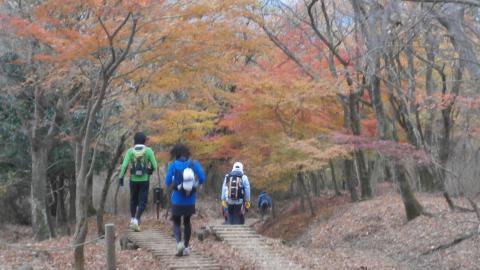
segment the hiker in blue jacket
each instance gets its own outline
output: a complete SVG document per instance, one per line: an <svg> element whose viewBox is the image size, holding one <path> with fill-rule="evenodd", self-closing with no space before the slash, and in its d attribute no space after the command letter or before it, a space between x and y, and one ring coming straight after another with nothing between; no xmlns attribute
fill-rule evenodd
<svg viewBox="0 0 480 270"><path fill-rule="evenodd" d="M177 244L176 251L176 256L188 256L190 253L189 241L191 236L192 227L190 217L195 213L196 189L205 182L205 174L199 162L190 159L191 154L189 148L183 144L176 144L170 152L173 162L170 163L165 180L165 185L168 187L173 184L173 189L171 197L171 211L173 223L173 229ZM182 216L184 227L184 242L182 242L181 225L181 220Z"/></svg>
<svg viewBox="0 0 480 270"><path fill-rule="evenodd" d="M268 211L272 206L272 199L264 190L259 196L257 202L257 206L261 213L262 220L264 220L265 217Z"/></svg>
<svg viewBox="0 0 480 270"><path fill-rule="evenodd" d="M239 162L234 162L233 168L231 172L225 176L222 187L222 192L221 197L222 203L222 207L228 208L228 217L227 224L243 224L245 220L244 217L244 212L250 208L250 186L248 177L244 173L243 164Z"/></svg>

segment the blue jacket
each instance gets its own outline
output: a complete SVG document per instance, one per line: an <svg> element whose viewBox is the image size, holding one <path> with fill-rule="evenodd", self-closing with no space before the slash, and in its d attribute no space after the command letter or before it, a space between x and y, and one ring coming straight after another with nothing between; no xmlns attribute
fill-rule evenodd
<svg viewBox="0 0 480 270"><path fill-rule="evenodd" d="M265 192L263 192L259 195L257 203L258 208L261 208L262 203L266 202L269 208L270 207L272 206L272 198Z"/></svg>
<svg viewBox="0 0 480 270"><path fill-rule="evenodd" d="M184 161L178 159L170 163L165 180L165 185L168 187L175 182L174 173L175 169L182 171L189 166L191 160L186 160ZM181 192L173 189L171 200L172 205L191 205L195 204L196 200L196 192L193 192L190 196L186 196ZM193 166L193 170L196 175L198 179L199 184L202 185L205 181L205 175L203 169L198 161L194 161ZM176 185L181 183L175 183Z"/></svg>

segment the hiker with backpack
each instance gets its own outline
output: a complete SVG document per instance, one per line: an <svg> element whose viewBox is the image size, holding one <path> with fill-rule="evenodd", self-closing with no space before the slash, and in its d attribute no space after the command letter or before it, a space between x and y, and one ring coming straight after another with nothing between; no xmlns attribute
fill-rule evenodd
<svg viewBox="0 0 480 270"><path fill-rule="evenodd" d="M171 197L171 211L173 223L173 229L177 244L176 249L176 256L188 256L190 253L189 241L191 236L192 227L191 222L191 216L195 213L196 191L205 181L205 175L199 162L190 159L191 154L189 148L183 144L177 144L172 149L170 153L173 160L169 166L165 180L165 185L168 187L173 184L173 189ZM182 216L184 227L184 241L182 241L181 224Z"/></svg>
<svg viewBox="0 0 480 270"><path fill-rule="evenodd" d="M258 198L257 202L257 206L260 211L262 219L263 220L264 220L266 215L267 215L268 210L272 207L272 198L264 191L262 191Z"/></svg>
<svg viewBox="0 0 480 270"><path fill-rule="evenodd" d="M222 192L221 197L222 203L222 207L228 208L228 217L227 224L243 224L245 220L244 218L244 214L250 207L250 186L248 178L244 173L243 168L243 164L239 162L235 162L231 172L225 176L222 187Z"/></svg>
<svg viewBox="0 0 480 270"><path fill-rule="evenodd" d="M128 149L125 155L121 168L119 183L120 187L124 185L124 177L129 164L131 165L130 172L130 179L129 183L130 191L130 206L131 218L129 228L135 231L140 231L139 225L141 216L147 205L149 189L149 180L150 176L157 167L157 162L153 150L145 145L148 136L141 132L137 132L134 136L134 146Z"/></svg>

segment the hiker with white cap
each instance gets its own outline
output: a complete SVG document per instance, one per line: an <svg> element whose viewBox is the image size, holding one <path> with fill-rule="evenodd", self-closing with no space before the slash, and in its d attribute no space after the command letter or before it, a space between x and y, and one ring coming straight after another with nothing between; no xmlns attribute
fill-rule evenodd
<svg viewBox="0 0 480 270"><path fill-rule="evenodd" d="M225 176L222 187L222 196L221 194L222 205L224 208L228 208L228 219L227 224L244 224L244 212L250 208L250 186L248 178L244 173L243 166L242 162L235 162L231 172Z"/></svg>

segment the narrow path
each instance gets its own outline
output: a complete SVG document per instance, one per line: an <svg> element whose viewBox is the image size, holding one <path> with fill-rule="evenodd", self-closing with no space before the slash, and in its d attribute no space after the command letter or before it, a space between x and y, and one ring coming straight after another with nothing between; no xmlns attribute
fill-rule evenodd
<svg viewBox="0 0 480 270"><path fill-rule="evenodd" d="M136 232L130 231L126 232L128 239L141 248L150 252L162 262L166 267L166 269L189 269L216 270L221 269L220 265L213 259L202 255L194 251L193 250L189 256L175 257L175 248L176 244L173 238L158 230L147 230L149 231Z"/></svg>
<svg viewBox="0 0 480 270"><path fill-rule="evenodd" d="M251 259L254 263L257 269L302 269L302 267L278 254L267 244L264 237L258 234L251 228L245 225L213 225L208 228L219 238L224 241L237 251L239 252L240 256Z"/></svg>

